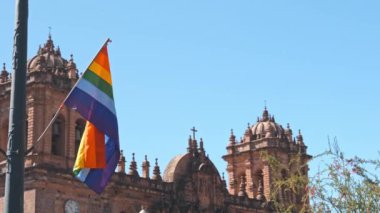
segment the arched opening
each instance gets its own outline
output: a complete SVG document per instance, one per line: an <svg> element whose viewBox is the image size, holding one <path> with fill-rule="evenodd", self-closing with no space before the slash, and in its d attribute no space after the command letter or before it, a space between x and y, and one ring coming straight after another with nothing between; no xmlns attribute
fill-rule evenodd
<svg viewBox="0 0 380 213"><path fill-rule="evenodd" d="M288 200L287 193L287 189L285 185L286 185L287 176L287 172L284 170L282 170L281 173L281 180L283 183L281 187L280 194L279 192L279 197L280 201L284 201L287 202Z"/></svg>
<svg viewBox="0 0 380 213"><path fill-rule="evenodd" d="M281 187L280 196L280 200L286 202L293 202L293 194L289 187L289 176L287 171L286 170L282 170L281 173L281 177L283 182L283 186Z"/></svg>
<svg viewBox="0 0 380 213"><path fill-rule="evenodd" d="M261 200L265 199L264 192L264 177L263 172L262 170L258 170L255 174L255 180L256 190L254 190L254 195L256 195L256 199L260 199Z"/></svg>
<svg viewBox="0 0 380 213"><path fill-rule="evenodd" d="M84 131L85 125L85 121L81 119L79 119L76 121L75 132L75 154L77 153L80 145L81 139L82 136Z"/></svg>
<svg viewBox="0 0 380 213"><path fill-rule="evenodd" d="M62 156L64 155L64 145L65 139L64 141L65 131L65 123L63 118L64 117L60 115L54 122L52 126L52 137L51 152L53 155Z"/></svg>

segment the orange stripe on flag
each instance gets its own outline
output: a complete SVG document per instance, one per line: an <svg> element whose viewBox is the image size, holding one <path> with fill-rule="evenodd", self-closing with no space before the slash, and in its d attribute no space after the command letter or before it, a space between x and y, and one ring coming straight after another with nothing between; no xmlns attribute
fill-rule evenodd
<svg viewBox="0 0 380 213"><path fill-rule="evenodd" d="M101 66L108 72L110 72L110 68L108 56L108 52L106 47L103 47L94 60L95 61Z"/></svg>
<svg viewBox="0 0 380 213"><path fill-rule="evenodd" d="M83 143L84 147L84 154L84 158L83 167L86 168L104 168L106 167L106 163L105 142L104 133L100 132L92 123L88 122L87 121L86 125L82 138L81 143Z"/></svg>

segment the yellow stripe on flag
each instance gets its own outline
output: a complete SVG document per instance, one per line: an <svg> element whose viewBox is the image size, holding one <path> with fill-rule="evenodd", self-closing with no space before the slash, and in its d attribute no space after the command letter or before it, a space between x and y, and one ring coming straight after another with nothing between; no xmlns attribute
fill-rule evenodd
<svg viewBox="0 0 380 213"><path fill-rule="evenodd" d="M111 85L112 85L112 81L111 77L110 72L96 62L95 61L89 66L89 70L93 72L101 78Z"/></svg>

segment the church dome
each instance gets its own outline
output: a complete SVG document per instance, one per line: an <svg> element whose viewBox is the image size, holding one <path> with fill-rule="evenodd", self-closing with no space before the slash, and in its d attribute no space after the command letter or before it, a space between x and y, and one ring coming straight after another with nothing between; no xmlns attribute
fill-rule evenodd
<svg viewBox="0 0 380 213"><path fill-rule="evenodd" d="M163 179L166 182L174 182L175 178L184 172L187 168L187 164L191 159L191 154L189 153L185 153L187 154L178 155L171 159L164 172Z"/></svg>
<svg viewBox="0 0 380 213"><path fill-rule="evenodd" d="M42 48L40 47L37 54L29 60L27 67L28 68L28 72L45 71L63 72L65 71L65 67L68 65L68 61L66 59L62 58L60 48L56 48L55 49L54 44L50 34L47 41ZM70 64L71 67L74 64Z"/></svg>
<svg viewBox="0 0 380 213"><path fill-rule="evenodd" d="M191 176L193 172L206 172L217 176L220 181L221 179L219 173L216 168L214 164L207 158L202 159L198 156L194 156L193 153L185 153L187 154L178 155L171 159L164 172L163 179L166 182L175 182L185 176Z"/></svg>
<svg viewBox="0 0 380 213"><path fill-rule="evenodd" d="M269 115L268 110L265 108L261 119L258 119L257 123L255 124L251 127L252 134L258 138L263 138L263 137L267 138L272 137L281 137L285 132L284 128L279 124L275 122L275 121L274 117Z"/></svg>

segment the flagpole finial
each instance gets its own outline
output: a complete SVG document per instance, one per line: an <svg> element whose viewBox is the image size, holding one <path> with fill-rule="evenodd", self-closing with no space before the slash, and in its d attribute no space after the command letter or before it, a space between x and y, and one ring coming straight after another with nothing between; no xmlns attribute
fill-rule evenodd
<svg viewBox="0 0 380 213"><path fill-rule="evenodd" d="M107 46L108 44L112 42L113 41L109 38L108 37L106 42Z"/></svg>

